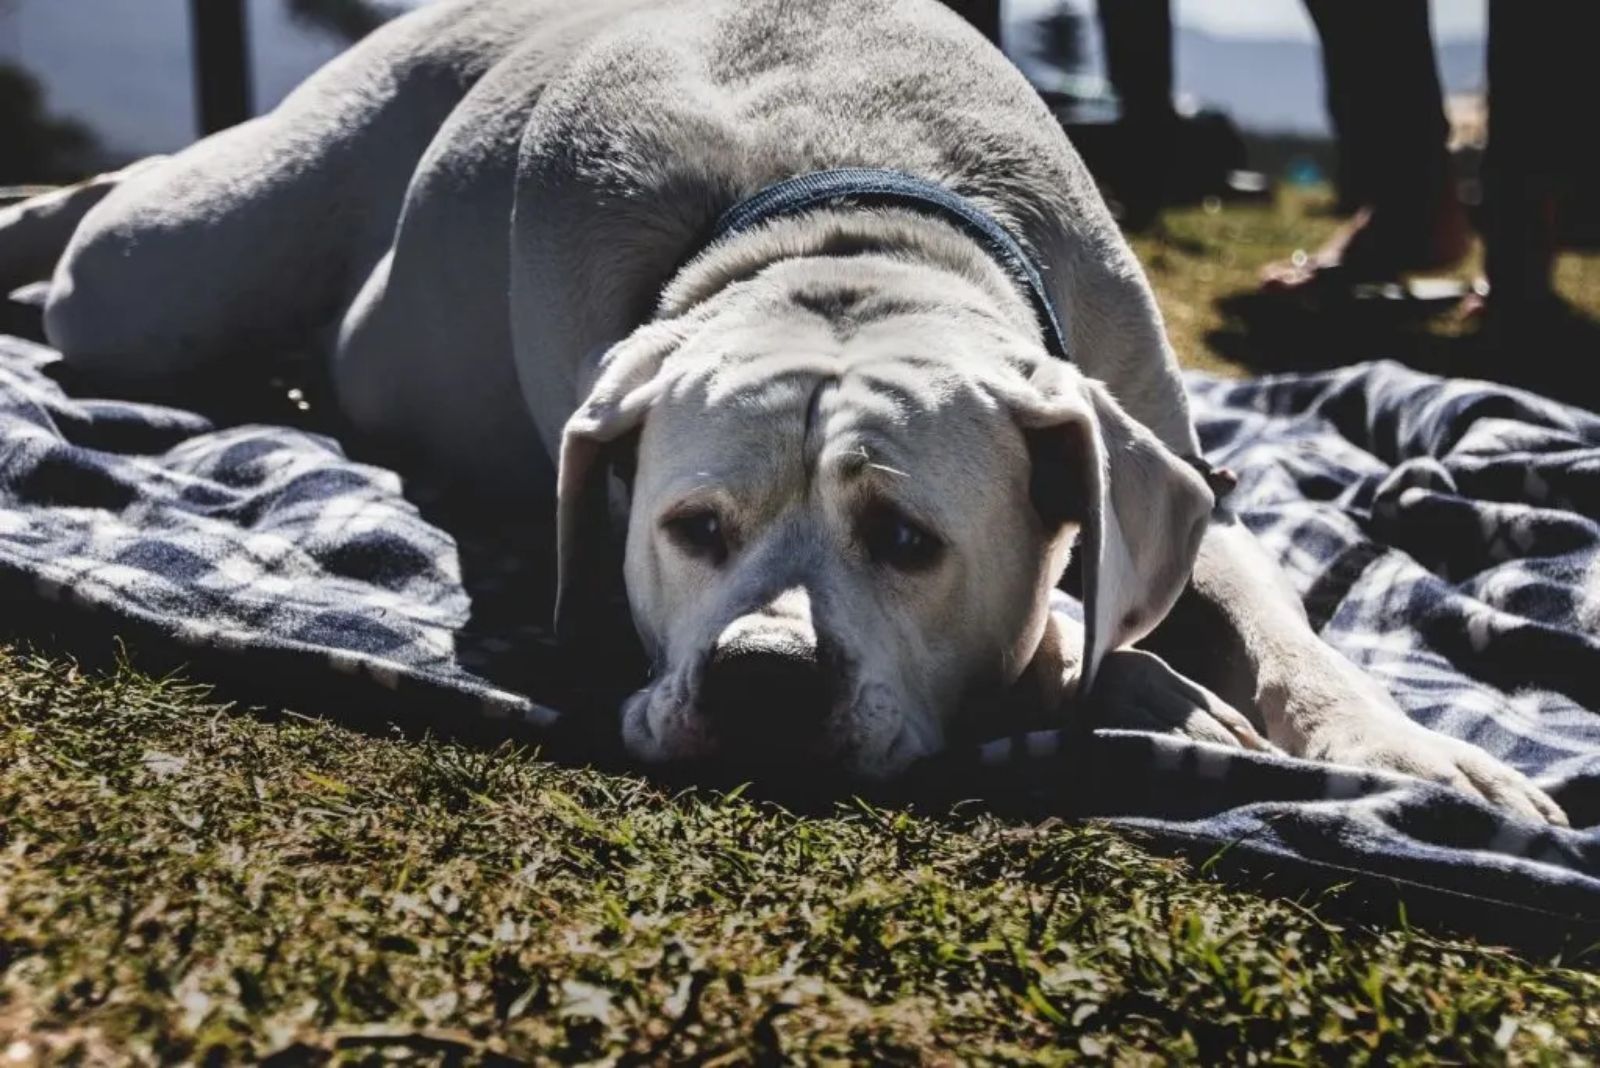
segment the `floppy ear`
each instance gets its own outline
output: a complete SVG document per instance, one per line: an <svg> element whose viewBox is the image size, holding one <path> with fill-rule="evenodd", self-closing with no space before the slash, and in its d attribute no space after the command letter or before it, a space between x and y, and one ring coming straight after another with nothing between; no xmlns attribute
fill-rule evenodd
<svg viewBox="0 0 1600 1068"><path fill-rule="evenodd" d="M1034 374L1043 395L1041 403L1025 405L1017 416L1031 445L1033 499L1047 525L1080 524L1085 628L1078 694L1086 697L1105 653L1143 638L1165 617L1187 582L1215 498L1202 477L1120 407L1101 386L1059 365Z"/></svg>
<svg viewBox="0 0 1600 1068"><path fill-rule="evenodd" d="M663 388L658 374L665 359L683 339L682 326L672 322L646 324L612 347L601 360L599 376L585 401L569 419L563 431L557 481L557 579L555 625L558 638L575 639L584 619L620 588L621 568L606 550L611 543L609 477L614 465L625 458L616 454L624 448Z"/></svg>

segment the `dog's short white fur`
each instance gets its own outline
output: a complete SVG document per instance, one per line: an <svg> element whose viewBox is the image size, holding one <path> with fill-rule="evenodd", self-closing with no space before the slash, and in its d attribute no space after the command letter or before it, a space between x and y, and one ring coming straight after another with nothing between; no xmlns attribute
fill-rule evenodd
<svg viewBox="0 0 1600 1068"><path fill-rule="evenodd" d="M53 272L45 325L69 362L108 381L164 381L319 339L328 352L341 413L360 434L408 450L416 465L497 499L544 493L557 469L562 613L575 617L607 569L622 568L635 626L656 669L623 714L625 740L639 758L810 761L885 776L943 745L964 713L1002 699L1183 731L1198 737L1421 776L1472 791L1535 820L1565 821L1558 806L1520 774L1477 748L1413 725L1380 687L1318 639L1275 567L1180 457L1198 450L1176 364L1147 281L1058 125L1019 73L963 22L932 0L444 0L394 22L318 72L272 113L164 159L0 212L0 282ZM1010 226L1035 255L1068 328L1075 366L1050 358L1025 299L983 250L942 220L899 210L818 209L700 249L719 212L778 178L842 166L890 167L948 184ZM1046 607L1080 529L1092 615L1082 635ZM631 468L626 551L621 565L597 550L610 474ZM1148 636L1167 659L1129 645Z"/></svg>

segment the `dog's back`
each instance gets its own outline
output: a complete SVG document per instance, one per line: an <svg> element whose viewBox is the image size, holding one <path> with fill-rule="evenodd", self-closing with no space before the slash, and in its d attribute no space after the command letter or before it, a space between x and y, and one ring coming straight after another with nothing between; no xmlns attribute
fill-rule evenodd
<svg viewBox="0 0 1600 1068"><path fill-rule="evenodd" d="M660 289L722 208L773 180L809 170L852 165L907 170L955 187L1013 226L1047 267L1087 371L1109 381L1136 413L1169 441L1188 435L1186 411L1147 288L1082 166L1042 102L997 49L935 0L444 0L394 22L318 72L270 115L206 140L126 181L84 218L57 272L46 323L53 341L77 364L110 377L160 380L251 350L272 350L319 333L338 354L341 401L359 426L393 430L466 456L509 435L526 444L506 399L523 393L543 425L570 404L567 368L588 349L541 353L539 375L563 388L532 390L510 366L517 333L552 347L587 330L586 346L647 319ZM445 388L483 418L430 427ZM1070 311L1087 300L1100 308L1086 317Z"/></svg>

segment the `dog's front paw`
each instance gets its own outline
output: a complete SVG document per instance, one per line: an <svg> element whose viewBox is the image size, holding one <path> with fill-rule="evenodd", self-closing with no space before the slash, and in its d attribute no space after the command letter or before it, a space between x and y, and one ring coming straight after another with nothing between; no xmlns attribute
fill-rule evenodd
<svg viewBox="0 0 1600 1068"><path fill-rule="evenodd" d="M1087 708L1095 726L1132 729L1176 734L1196 740L1259 750L1273 749L1246 717L1209 690L1176 672L1162 658L1138 649L1120 649L1106 655L1095 678Z"/></svg>
<svg viewBox="0 0 1600 1068"><path fill-rule="evenodd" d="M1369 769L1390 771L1450 785L1535 821L1567 827L1567 816L1553 800L1519 772L1470 743L1442 735L1404 719L1394 722L1386 720L1332 728L1310 738L1305 757Z"/></svg>

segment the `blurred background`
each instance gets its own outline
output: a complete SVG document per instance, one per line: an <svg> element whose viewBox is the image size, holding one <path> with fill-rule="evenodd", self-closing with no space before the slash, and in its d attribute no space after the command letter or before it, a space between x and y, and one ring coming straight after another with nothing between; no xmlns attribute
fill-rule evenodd
<svg viewBox="0 0 1600 1068"><path fill-rule="evenodd" d="M1600 259L1595 253L1596 182L1564 212L1562 240L1551 271L1558 304L1516 324L1514 344L1537 358L1507 362L1507 334L1486 329L1479 314L1484 287L1481 247L1420 279L1409 275L1377 285L1322 287L1264 298L1261 278L1275 263L1319 249L1357 206L1339 195L1339 153L1330 121L1319 35L1302 0L1170 0L1171 80L1177 146L1155 189L1149 164L1130 146L1124 103L1110 85L1106 25L1093 0L1000 0L948 0L995 22L988 30L1036 86L1069 131L1119 213L1155 282L1180 353L1192 364L1236 373L1327 365L1393 355L1428 369L1514 379L1550 390L1600 354ZM0 186L64 182L150 153L171 152L231 117L228 109L267 110L311 72L385 19L426 0L242 0L243 61L222 54L224 82L237 75L236 97L205 113L196 91L196 37L234 36L227 24L196 30L189 0L0 0ZM1486 49L1490 0L1430 0L1433 48L1449 126L1450 178L1470 214L1481 202L1483 148L1487 137ZM1591 119L1572 136L1594 139Z"/></svg>
<svg viewBox="0 0 1600 1068"><path fill-rule="evenodd" d="M6 181L39 180L181 147L196 135L188 0L0 0L0 124L9 150L0 155ZM1306 157L1325 170L1332 153L1315 31L1300 0L1177 0L1173 8L1176 85L1181 110L1214 109L1230 117L1250 143L1256 163L1281 174L1292 163L1304 169ZM425 0L245 0L255 106L266 109L380 18ZM1042 90L1078 98L1085 119L1114 115L1115 102L1105 75L1104 52L1091 1L1009 0L1002 5L1004 47ZM1432 0L1437 51L1446 91L1468 109L1481 100L1484 83L1484 0ZM29 125L55 133L15 140ZM1300 169L1296 176L1315 179L1316 173Z"/></svg>

